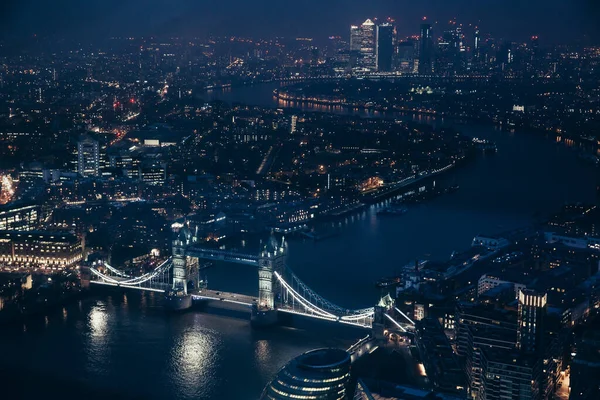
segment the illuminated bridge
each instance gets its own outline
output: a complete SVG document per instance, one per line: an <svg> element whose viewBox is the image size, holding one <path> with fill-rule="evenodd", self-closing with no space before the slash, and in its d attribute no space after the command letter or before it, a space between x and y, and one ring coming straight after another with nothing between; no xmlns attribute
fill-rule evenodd
<svg viewBox="0 0 600 400"><path fill-rule="evenodd" d="M387 326L402 332L406 332L414 329L414 322L398 309L394 307L393 300L388 296L382 299L378 305L361 309L349 309L334 304L310 288L286 265L287 245L283 238L279 244L273 237L258 255L252 255L200 247L197 238L184 226L173 243L173 255L150 272L139 276L131 276L105 263L101 265L90 268L93 284L166 293L168 297L183 301L190 300L214 300L246 306L251 309L251 321L266 325L276 322L278 313L287 313L370 329ZM198 267L200 259L243 264L257 268L259 292L257 297L211 290L200 286L198 280Z"/></svg>

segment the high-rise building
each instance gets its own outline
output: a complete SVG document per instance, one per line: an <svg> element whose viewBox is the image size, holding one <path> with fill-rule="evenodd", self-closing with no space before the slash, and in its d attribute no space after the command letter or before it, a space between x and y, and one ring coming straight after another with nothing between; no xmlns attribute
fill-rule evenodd
<svg viewBox="0 0 600 400"><path fill-rule="evenodd" d="M293 115L291 116L290 131L292 134L296 132L297 127L297 123L298 117L297 115Z"/></svg>
<svg viewBox="0 0 600 400"><path fill-rule="evenodd" d="M455 325L456 351L461 360L464 367L471 395L476 398L481 386L482 376L482 352L487 349L497 349L505 351L513 351L516 343L517 319L515 313L504 311L485 305L476 305L464 303L459 303L456 307L455 315L456 319Z"/></svg>
<svg viewBox="0 0 600 400"><path fill-rule="evenodd" d="M376 38L375 25L373 21L368 18L364 23L359 26L355 25L351 26L350 50L356 54L357 60L357 67L362 69L373 70L376 68L376 54L375 56Z"/></svg>
<svg viewBox="0 0 600 400"><path fill-rule="evenodd" d="M541 400L541 393L539 385L541 370L541 363L534 357L521 354L517 352L513 352L499 349L484 349L481 356L482 374L481 373L482 380L480 389L477 394L476 400Z"/></svg>
<svg viewBox="0 0 600 400"><path fill-rule="evenodd" d="M429 74L433 72L433 60L434 62L433 45L432 26L428 23L421 23L420 36L419 65L419 74Z"/></svg>
<svg viewBox="0 0 600 400"><path fill-rule="evenodd" d="M393 45L394 27L391 23L385 23L383 24L377 25L376 34L376 70L379 72L388 72L392 70Z"/></svg>
<svg viewBox="0 0 600 400"><path fill-rule="evenodd" d="M166 172L167 168L167 164L157 161L147 160L149 161L142 162L139 168L139 179L143 182L150 185L157 186L161 186L165 184L167 176Z"/></svg>
<svg viewBox="0 0 600 400"><path fill-rule="evenodd" d="M300 399L346 399L348 394L348 387L350 376L351 357L348 352L338 349L320 349L307 352L294 359L285 366L265 389L261 398L265 400L274 400L295 398Z"/></svg>
<svg viewBox="0 0 600 400"><path fill-rule="evenodd" d="M77 161L77 172L81 177L99 176L100 172L100 162L99 145L98 141L86 137L78 142Z"/></svg>
<svg viewBox="0 0 600 400"><path fill-rule="evenodd" d="M527 289L520 291L518 297L518 319L517 346L523 353L532 354L539 354L543 351L544 333L544 323L547 307L547 293L540 293Z"/></svg>
<svg viewBox="0 0 600 400"><path fill-rule="evenodd" d="M583 333L582 337L576 346L576 354L571 364L570 382L571 386L570 399L578 400L593 399L600 399L600 381L598 378L600 375L600 330L591 329Z"/></svg>
<svg viewBox="0 0 600 400"><path fill-rule="evenodd" d="M406 41L400 41L397 45L396 69L403 72L413 72L415 63L415 44L411 39Z"/></svg>

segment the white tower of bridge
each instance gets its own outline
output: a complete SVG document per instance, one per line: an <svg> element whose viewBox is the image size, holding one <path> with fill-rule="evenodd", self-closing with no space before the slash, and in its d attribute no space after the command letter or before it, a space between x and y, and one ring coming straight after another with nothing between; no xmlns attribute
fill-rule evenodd
<svg viewBox="0 0 600 400"><path fill-rule="evenodd" d="M278 288L274 274L275 271L282 275L285 267L285 260L287 252L287 245L284 238L279 244L273 235L261 253L258 262L259 294L258 304L261 309L273 310L275 298L274 294Z"/></svg>

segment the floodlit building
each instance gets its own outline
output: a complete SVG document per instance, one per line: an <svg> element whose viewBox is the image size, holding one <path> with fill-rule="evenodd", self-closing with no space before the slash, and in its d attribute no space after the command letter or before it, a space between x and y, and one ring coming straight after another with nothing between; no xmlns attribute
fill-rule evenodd
<svg viewBox="0 0 600 400"><path fill-rule="evenodd" d="M81 260L83 251L80 239L74 234L67 232L50 232L32 231L28 232L10 231L0 231L0 263L11 267L40 268L64 268L72 266Z"/></svg>
<svg viewBox="0 0 600 400"><path fill-rule="evenodd" d="M37 205L17 203L11 203L0 206L0 231L4 230L27 231L33 230L37 227L40 218L39 213L39 206Z"/></svg>

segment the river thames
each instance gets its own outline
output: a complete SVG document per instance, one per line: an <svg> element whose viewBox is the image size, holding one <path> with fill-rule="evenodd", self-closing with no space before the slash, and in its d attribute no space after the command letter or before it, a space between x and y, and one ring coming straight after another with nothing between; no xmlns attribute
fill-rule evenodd
<svg viewBox="0 0 600 400"><path fill-rule="evenodd" d="M31 397L60 393L66 387L86 393L82 398L95 397L205 399L256 399L273 374L290 359L304 351L321 346L347 346L352 338L342 336L336 329L320 325L314 329L282 328L265 331L252 331L247 319L193 312L176 315L167 315L161 307L161 295L114 294L91 297L18 326L4 327L0 333L3 380ZM373 282L416 258L447 259L453 251L467 248L476 233L491 234L528 225L537 217L553 212L566 202L592 202L596 200L597 169L580 161L573 149L537 134L524 131L509 132L471 122L454 126L466 134L494 140L498 147L498 154L480 156L469 164L450 171L437 180L460 185L460 191L411 208L401 217L376 217L376 206L341 221L342 234L318 242L290 240L288 263L301 279L329 300L347 308L369 307L377 301L379 294ZM209 270L210 288L253 294L257 292L256 272L244 266L218 266ZM267 106L281 106L272 97L273 83L260 86L238 88L226 93L211 94L211 98ZM417 117L423 123L452 125L454 121Z"/></svg>

